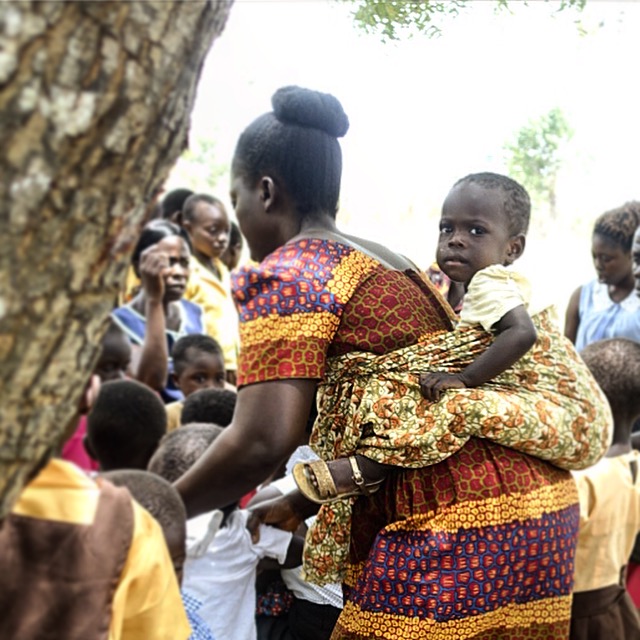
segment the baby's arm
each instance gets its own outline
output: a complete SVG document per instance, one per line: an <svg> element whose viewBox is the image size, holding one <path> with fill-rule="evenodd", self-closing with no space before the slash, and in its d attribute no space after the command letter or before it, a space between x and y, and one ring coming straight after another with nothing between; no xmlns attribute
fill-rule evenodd
<svg viewBox="0 0 640 640"><path fill-rule="evenodd" d="M471 364L459 373L453 374L434 372L420 374L420 382L422 394L429 400L437 401L444 390L455 388L467 388L476 387L492 379L510 367L532 347L537 338L537 332L530 317L523 304L510 310L493 326L496 336L492 344Z"/></svg>

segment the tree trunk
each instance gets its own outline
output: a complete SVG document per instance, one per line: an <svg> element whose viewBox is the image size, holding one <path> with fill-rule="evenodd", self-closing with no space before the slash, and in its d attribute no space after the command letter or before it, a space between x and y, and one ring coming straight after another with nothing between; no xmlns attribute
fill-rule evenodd
<svg viewBox="0 0 640 640"><path fill-rule="evenodd" d="M0 518L9 510L27 477L59 441L72 416L96 360L98 346L145 214L179 154L184 150L196 87L204 59L214 39L223 31L232 0L169 2L32 2L3 0L0 5L0 221L5 234L0 263Z"/></svg>

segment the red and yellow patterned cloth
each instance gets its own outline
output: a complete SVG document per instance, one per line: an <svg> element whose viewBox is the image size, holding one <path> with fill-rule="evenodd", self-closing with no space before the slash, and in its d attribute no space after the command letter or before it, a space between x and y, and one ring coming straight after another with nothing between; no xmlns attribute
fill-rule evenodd
<svg viewBox="0 0 640 640"><path fill-rule="evenodd" d="M567 637L578 514L577 496L571 475L543 461L481 439L472 438L459 451L440 463L422 469L395 469L372 499L358 499L354 505L346 579L346 604L333 636L334 640L376 638L399 640L428 637L435 640L461 638L535 638L558 639ZM241 349L238 380L240 385L289 378L324 379L329 358L352 352L385 353L413 345L433 334L452 329L452 314L438 293L416 274L389 271L373 259L351 247L334 241L309 239L288 244L271 254L259 266L242 269L235 276L234 290L240 313Z"/></svg>

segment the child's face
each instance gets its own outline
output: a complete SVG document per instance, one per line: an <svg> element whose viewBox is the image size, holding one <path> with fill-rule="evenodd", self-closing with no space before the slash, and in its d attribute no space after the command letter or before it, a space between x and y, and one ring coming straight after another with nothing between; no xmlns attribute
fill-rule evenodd
<svg viewBox="0 0 640 640"><path fill-rule="evenodd" d="M225 388L225 371L223 357L219 354L214 354L192 348L186 350L187 363L183 370L178 374L174 374L175 382L186 398L198 390L212 388Z"/></svg>
<svg viewBox="0 0 640 640"><path fill-rule="evenodd" d="M199 253L211 258L218 258L225 250L229 244L230 224L226 211L221 207L204 202L198 202L195 206L192 220L185 221L184 225L191 237L195 253Z"/></svg>
<svg viewBox="0 0 640 640"><path fill-rule="evenodd" d="M524 250L524 235L511 236L507 217L504 211L501 192L497 189L488 189L472 183L463 183L450 191L443 205L437 251L437 262L441 269L451 280L467 284L478 271L494 264L507 265L512 263Z"/></svg>
<svg viewBox="0 0 640 640"><path fill-rule="evenodd" d="M592 238L592 256L599 282L611 285L616 285L629 278L629 276L633 271L632 251L628 252L624 251L622 247L609 239L598 234L594 234Z"/></svg>
<svg viewBox="0 0 640 640"><path fill-rule="evenodd" d="M635 290L637 295L640 296L640 228L634 234L632 249L633 272L635 283Z"/></svg>
<svg viewBox="0 0 640 640"><path fill-rule="evenodd" d="M222 260L230 271L234 270L238 265L240 261L242 250L242 243L237 243L233 245L229 245L225 251L221 256Z"/></svg>
<svg viewBox="0 0 640 640"><path fill-rule="evenodd" d="M101 354L94 370L94 372L100 379L102 383L115 380L124 379L127 375L131 359L131 346L129 340L122 331L116 331L110 330L105 335L101 344Z"/></svg>

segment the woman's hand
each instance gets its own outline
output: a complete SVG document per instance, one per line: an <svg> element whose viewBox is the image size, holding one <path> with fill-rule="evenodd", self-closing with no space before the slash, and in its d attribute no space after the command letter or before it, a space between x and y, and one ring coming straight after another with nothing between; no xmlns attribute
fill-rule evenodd
<svg viewBox="0 0 640 640"><path fill-rule="evenodd" d="M166 273L170 266L169 260L169 256L156 245L153 245L142 252L140 257L139 268L141 283L148 301L156 302L162 302L165 294L165 279Z"/></svg>
<svg viewBox="0 0 640 640"><path fill-rule="evenodd" d="M459 374L450 374L439 372L420 373L420 386L422 395L427 399L434 402L439 400L443 392L448 389L461 389L466 387Z"/></svg>

